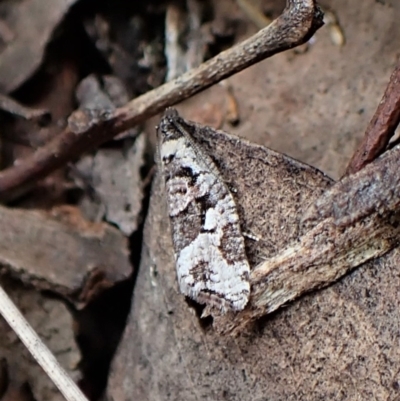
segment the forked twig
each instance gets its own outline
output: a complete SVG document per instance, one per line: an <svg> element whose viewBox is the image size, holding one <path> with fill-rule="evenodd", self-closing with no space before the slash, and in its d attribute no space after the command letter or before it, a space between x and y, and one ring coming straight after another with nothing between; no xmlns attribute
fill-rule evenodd
<svg viewBox="0 0 400 401"><path fill-rule="evenodd" d="M111 112L102 112L95 116L81 112L74 113L69 120L69 124L64 132L26 159L16 161L14 165L0 173L0 199L9 200L28 190L36 181L85 152L96 147L115 136L161 111L168 106L175 104L256 63L261 60L306 42L322 24L322 13L314 0L288 0L286 9L274 22L245 41L221 53L212 59L172 81L131 101L126 105Z"/></svg>

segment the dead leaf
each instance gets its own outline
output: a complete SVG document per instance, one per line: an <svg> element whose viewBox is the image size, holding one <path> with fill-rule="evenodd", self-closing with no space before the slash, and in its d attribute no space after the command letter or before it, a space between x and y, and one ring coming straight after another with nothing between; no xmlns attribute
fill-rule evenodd
<svg viewBox="0 0 400 401"><path fill-rule="evenodd" d="M32 75L41 63L45 47L50 40L53 31L71 7L78 0L54 0L50 1L36 0L26 0L16 3L4 4L2 16L6 18L3 22L13 34L12 38L6 45L0 55L0 92L8 93L19 87L26 79Z"/></svg>
<svg viewBox="0 0 400 401"><path fill-rule="evenodd" d="M342 394L342 399L369 398L385 399L390 393L389 382L379 382L381 371L391 380L397 377L400 354L396 351L397 309L388 305L396 305L400 286L395 266L399 263L399 251L395 250L383 257L358 269L328 289L304 297L278 312L258 322L257 329L247 328L238 338L218 336L207 321L199 321L199 312L179 292L176 280L175 265L165 201L158 178L154 184L148 219L146 223L142 259L133 300L133 307L122 343L114 363L108 394L115 399L122 399L128 395L133 398L155 400L202 399L224 399L235 400L268 398L274 400L305 399L331 399L331 394ZM271 255L298 237L301 217L309 205L333 182L315 169L269 150L221 133L217 135L210 132L203 140L203 146L214 158L225 180L233 187L243 224L243 230L261 238L266 253ZM265 256L256 251L262 247L250 239L246 239L249 260L252 266Z"/></svg>
<svg viewBox="0 0 400 401"><path fill-rule="evenodd" d="M0 232L0 264L2 272L18 278L26 284L32 285L36 288L50 290L60 294L74 302L80 301L80 294L84 287L86 281L95 269L103 271L107 279L113 283L129 278L131 271L127 242L123 235L116 229L104 223L91 223L83 219L78 210L72 207L65 207L61 209L53 209L53 216L45 212L0 207L0 220L7 229Z"/></svg>

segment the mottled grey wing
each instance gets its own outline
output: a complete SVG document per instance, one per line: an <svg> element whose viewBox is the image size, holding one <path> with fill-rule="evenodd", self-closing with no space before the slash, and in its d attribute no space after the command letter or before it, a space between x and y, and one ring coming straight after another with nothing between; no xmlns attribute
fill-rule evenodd
<svg viewBox="0 0 400 401"><path fill-rule="evenodd" d="M218 307L223 311L230 310L241 310L247 305L250 289L248 277L250 269L245 253L244 242L234 199L228 188L221 178L214 163L193 141L189 134L184 128L185 123L175 114L164 116L159 128L159 149L164 180L176 260L177 275L181 292L198 302Z"/></svg>

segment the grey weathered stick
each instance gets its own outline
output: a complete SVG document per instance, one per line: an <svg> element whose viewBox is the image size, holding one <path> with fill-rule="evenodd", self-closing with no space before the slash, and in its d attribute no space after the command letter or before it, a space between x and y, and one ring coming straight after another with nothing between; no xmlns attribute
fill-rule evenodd
<svg viewBox="0 0 400 401"><path fill-rule="evenodd" d="M293 244L257 266L251 273L250 279L252 288L250 307L238 317L247 321L269 313L306 292L328 285L359 265L384 254L399 244L400 232L400 215L396 214L400 206L400 173L399 169L400 147L396 147L381 158L370 164L357 173L343 179L326 191L306 212L302 222L305 234Z"/></svg>
<svg viewBox="0 0 400 401"><path fill-rule="evenodd" d="M41 340L36 333L11 300L0 285L0 312L3 317L15 332L35 359L47 374L63 395L67 401L88 401L87 399L78 387L59 364L54 356Z"/></svg>
<svg viewBox="0 0 400 401"><path fill-rule="evenodd" d="M314 226L319 222L331 218L337 226L344 229L349 226L358 222L369 216L377 214L382 218L388 213L397 212L400 205L400 173L399 169L400 161L400 147L398 146L383 155L383 156L365 167L357 173L344 178L339 181L323 194L314 204L309 207L302 220L302 224L306 227Z"/></svg>
<svg viewBox="0 0 400 401"><path fill-rule="evenodd" d="M297 46L307 41L322 24L322 13L314 0L288 0L286 9L273 23L245 41L225 51L191 71L166 84L131 101L125 106L112 111L99 112L96 116L81 111L73 114L70 119L68 128L44 147L38 150L31 156L23 160L16 161L14 165L0 173L0 199L5 200L10 199L26 191L39 179L65 164L72 159L110 139L133 126L158 113L168 106L175 104L252 65L275 54Z"/></svg>

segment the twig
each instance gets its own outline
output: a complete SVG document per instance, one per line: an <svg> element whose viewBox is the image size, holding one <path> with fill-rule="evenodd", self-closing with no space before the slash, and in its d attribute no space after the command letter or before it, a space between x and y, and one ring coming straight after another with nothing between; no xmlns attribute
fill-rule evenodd
<svg viewBox="0 0 400 401"><path fill-rule="evenodd" d="M352 174L358 171L375 159L384 152L400 121L400 62L391 75L390 80L382 99L374 115L367 128L363 141L357 149L352 158L345 172L345 176Z"/></svg>
<svg viewBox="0 0 400 401"><path fill-rule="evenodd" d="M186 16L181 9L178 4L172 3L167 6L165 22L165 54L167 66L166 82L170 81L178 76L185 71L185 54L180 44L182 33L185 27L183 23Z"/></svg>
<svg viewBox="0 0 400 401"><path fill-rule="evenodd" d="M16 161L13 166L0 173L0 199L9 200L28 190L36 181L80 155L161 111L166 107L177 103L250 66L263 59L306 42L322 24L322 13L314 0L288 0L286 9L273 23L245 41L225 51L191 71L172 81L131 101L125 106L110 112L104 112L94 116L89 113L75 112L70 118L68 128L60 135L26 159Z"/></svg>
<svg viewBox="0 0 400 401"><path fill-rule="evenodd" d="M45 345L8 296L0 285L0 313L12 328L35 359L47 374L66 399L68 401L87 401L87 399L78 387L59 364L54 356L51 352Z"/></svg>
<svg viewBox="0 0 400 401"><path fill-rule="evenodd" d="M188 14L187 18L188 22L189 31L187 39L186 64L186 72L193 68L197 68L204 60L207 48L206 47L206 43L203 32L201 30L201 23L204 12L204 2L200 0L187 0L186 3Z"/></svg>
<svg viewBox="0 0 400 401"><path fill-rule="evenodd" d="M397 212L400 207L400 173L399 168L400 146L395 147L376 160L384 151L399 122L400 116L400 63L394 70L381 102L367 129L363 142L355 153L344 177L319 197L302 216L301 223L304 234L294 242L257 266L253 270L250 276L252 295L249 307L232 319L222 332L236 332L250 321L272 312L289 302L312 290L324 287L334 282L351 270L375 258L382 256L398 245L398 239L400 235L400 216Z"/></svg>
<svg viewBox="0 0 400 401"><path fill-rule="evenodd" d="M310 291L328 286L353 269L388 252L398 246L400 233L400 216L397 212L400 207L400 172L399 168L400 146L397 146L358 172L342 179L322 194L305 212L301 221L304 234L273 256L267 259L255 267L250 273L251 295L248 308L227 320L221 331L226 333L237 332L251 321L274 311L289 302Z"/></svg>
<svg viewBox="0 0 400 401"><path fill-rule="evenodd" d="M36 109L25 106L10 97L0 93L0 109L13 115L18 116L27 120L35 120L40 122L46 120L50 119L50 111L43 109Z"/></svg>

